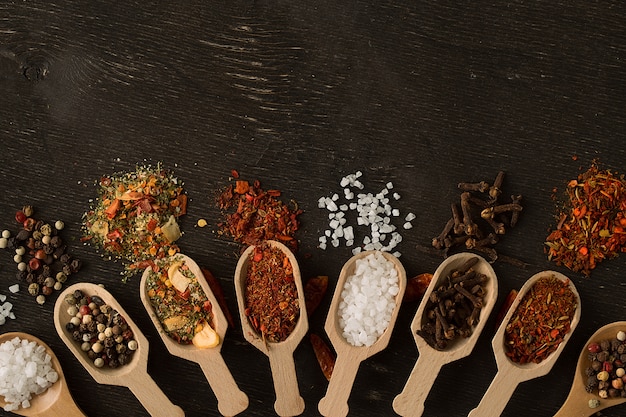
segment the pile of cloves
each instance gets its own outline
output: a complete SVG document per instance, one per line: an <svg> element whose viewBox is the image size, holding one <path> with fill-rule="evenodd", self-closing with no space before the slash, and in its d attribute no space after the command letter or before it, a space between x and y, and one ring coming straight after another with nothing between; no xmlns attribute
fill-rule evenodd
<svg viewBox="0 0 626 417"><path fill-rule="evenodd" d="M493 246L499 241L499 236L504 235L507 229L515 227L522 209L522 195L511 195L509 203L503 203L500 198L502 193L501 189L505 173L501 170L497 175L492 184L482 181L475 183L460 182L457 187L461 190L460 201L451 203L451 216L441 233L432 240L432 246L436 249L442 251L445 257L453 250L458 248L477 251L483 253L492 263L499 257Z"/></svg>
<svg viewBox="0 0 626 417"><path fill-rule="evenodd" d="M478 261L479 257L472 257L461 266L453 271L441 281L441 285L430 294L424 313L422 327L417 332L430 346L437 350L445 350L449 343L458 338L466 338L471 336L474 327L479 321L486 293L486 284L489 279L487 275L480 273L473 268Z"/></svg>

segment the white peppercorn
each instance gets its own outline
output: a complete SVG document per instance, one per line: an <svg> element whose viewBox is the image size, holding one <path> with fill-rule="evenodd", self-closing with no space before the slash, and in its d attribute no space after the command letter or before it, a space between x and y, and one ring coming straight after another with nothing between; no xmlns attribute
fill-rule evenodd
<svg viewBox="0 0 626 417"><path fill-rule="evenodd" d="M91 344L87 341L86 341L81 344L81 350L86 352L90 350L91 346Z"/></svg>
<svg viewBox="0 0 626 417"><path fill-rule="evenodd" d="M6 229L2 231L1 237L5 239L7 239L11 237L11 232L8 230Z"/></svg>
<svg viewBox="0 0 626 417"><path fill-rule="evenodd" d="M97 342L92 345L91 344L91 348L95 353L99 353L102 352L103 348L104 348L102 344L99 342Z"/></svg>
<svg viewBox="0 0 626 417"><path fill-rule="evenodd" d="M59 282L63 283L67 281L67 276L66 274L62 272L58 272L56 275L56 280Z"/></svg>
<svg viewBox="0 0 626 417"><path fill-rule="evenodd" d="M27 267L26 263L22 261L23 262L18 263L17 267L18 271L26 271Z"/></svg>
<svg viewBox="0 0 626 417"><path fill-rule="evenodd" d="M43 305L46 301L46 297L43 295L41 294L36 297L36 301L39 305Z"/></svg>
<svg viewBox="0 0 626 417"><path fill-rule="evenodd" d="M63 230L64 226L65 226L63 221L59 220L58 219L55 223L55 228L58 230Z"/></svg>
<svg viewBox="0 0 626 417"><path fill-rule="evenodd" d="M15 254L13 258L14 262L18 264L21 262L22 262L22 256L18 254Z"/></svg>
<svg viewBox="0 0 626 417"><path fill-rule="evenodd" d="M39 284L35 283L31 283L30 285L29 283L28 290L29 294L33 296L37 296L39 293Z"/></svg>
<svg viewBox="0 0 626 417"><path fill-rule="evenodd" d="M19 246L19 247L15 249L15 253L18 255L23 256L26 252L25 248L23 246Z"/></svg>
<svg viewBox="0 0 626 417"><path fill-rule="evenodd" d="M81 319L75 316L70 319L70 323L74 325L75 326L79 326L81 323Z"/></svg>
<svg viewBox="0 0 626 417"><path fill-rule="evenodd" d="M136 340L130 340L128 343L128 349L132 351L134 351L138 349L138 344Z"/></svg>
<svg viewBox="0 0 626 417"><path fill-rule="evenodd" d="M61 290L63 286L61 282L57 281L57 283L56 281L53 288L57 291Z"/></svg>
<svg viewBox="0 0 626 417"><path fill-rule="evenodd" d="M94 360L94 365L99 368L103 366L104 366L104 359L103 359L100 357L99 357Z"/></svg>

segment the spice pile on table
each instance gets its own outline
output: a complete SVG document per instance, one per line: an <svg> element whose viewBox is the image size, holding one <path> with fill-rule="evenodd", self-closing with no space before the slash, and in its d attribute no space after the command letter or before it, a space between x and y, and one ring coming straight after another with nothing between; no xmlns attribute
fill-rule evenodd
<svg viewBox="0 0 626 417"><path fill-rule="evenodd" d="M124 278L130 277L150 264L152 259L165 257L178 253L179 249L175 242L182 234L176 219L186 213L187 197L179 180L170 173L164 170L160 164L153 168L149 166L139 167L134 172L120 173L102 177L98 182L99 197L84 215L84 241L89 242L111 257L122 260L125 264Z"/></svg>
<svg viewBox="0 0 626 417"><path fill-rule="evenodd" d="M364 250L379 250L389 252L394 251L394 255L400 257L400 252L395 250L396 246L403 240L395 223L400 216L400 209L392 207L392 202L401 199L400 193L392 191L394 187L392 182L388 182L378 193L364 192L365 186L361 180L362 172L358 171L341 178L340 185L343 190L343 197L336 193L329 196L323 196L318 199L318 208L328 210L328 228L318 240L320 249L325 250L328 246L339 247L343 243L348 247L358 245L351 250L354 255ZM403 219L403 229L412 229L412 222L416 217L414 213L408 213ZM355 228L365 229L369 232L362 238L361 242L356 242L360 237ZM351 211L357 214L356 223L347 217Z"/></svg>
<svg viewBox="0 0 626 417"><path fill-rule="evenodd" d="M295 233L299 227L298 217L302 212L293 201L295 207L291 208L278 199L282 193L277 189L263 190L258 179L251 184L247 181L238 179L238 175L235 170L235 184L229 184L219 195L217 201L218 208L223 212L224 220L218 224L218 234L231 237L237 242L247 245L254 245L266 240L277 240L289 247L293 252L297 251L298 244L295 238Z"/></svg>
<svg viewBox="0 0 626 417"><path fill-rule="evenodd" d="M514 362L522 364L529 363L539 363L555 351L571 328L571 323L578 305L578 300L576 295L569 286L569 281L559 279L553 275L548 275L537 280L521 300L505 328L505 345L506 355Z"/></svg>
<svg viewBox="0 0 626 417"><path fill-rule="evenodd" d="M297 325L300 314L298 292L293 273L293 268L289 259L280 249L266 242L262 242L256 246L251 254L245 280L244 296L245 314L254 330L261 335L263 339L269 342L282 342L290 335Z"/></svg>
<svg viewBox="0 0 626 417"><path fill-rule="evenodd" d="M46 303L46 298L56 291L60 290L70 275L74 274L79 271L81 264L79 260L68 253L68 246L61 236L61 232L65 226L64 221L58 220L53 223L34 217L34 207L25 205L21 210L16 210L15 219L19 226L19 231L13 232L7 229L3 231L0 240L0 247L15 251L13 259L17 266L16 276L18 283L8 288L13 293L18 292L20 283L26 284L29 294L36 298L37 303L42 304Z"/></svg>
<svg viewBox="0 0 626 417"><path fill-rule="evenodd" d="M558 216L558 224L546 239L548 258L558 265L563 265L575 272L581 272L588 276L598 263L605 259L615 258L620 252L626 252L626 182L622 176L607 170L601 170L594 164L588 170L569 182L566 189L567 201Z"/></svg>
<svg viewBox="0 0 626 417"><path fill-rule="evenodd" d="M450 255L454 250L473 250L483 253L491 262L503 257L496 252L495 246L507 229L515 227L523 208L521 204L522 196L517 194L511 195L508 202L501 200L503 182L505 175L504 171L499 171L492 184L482 181L474 183L461 182L457 185L461 193L459 202L451 202L451 216L438 236L434 237L431 244L436 250L440 250L444 256ZM512 258L504 257L508 260L517 264L522 264Z"/></svg>

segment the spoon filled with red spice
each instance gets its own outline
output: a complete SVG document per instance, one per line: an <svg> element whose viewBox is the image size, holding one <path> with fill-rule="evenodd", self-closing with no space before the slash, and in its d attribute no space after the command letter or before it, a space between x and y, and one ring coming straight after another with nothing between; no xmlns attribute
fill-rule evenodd
<svg viewBox="0 0 626 417"><path fill-rule="evenodd" d="M101 286L90 283L77 283L65 289L59 296L55 304L54 313L54 319L55 327L60 338L97 383L128 387L152 417L184 417L184 411L178 406L172 403L147 372L149 345L147 338L142 334L139 328L110 293ZM78 342L74 336L74 331L70 331L68 324L74 319L78 319L85 323L91 320L85 320L86 316L94 317L98 314L103 314L105 310L109 312L110 323L106 323L108 327L117 325L122 328L126 328L123 333L116 335L114 330L110 339L116 339L120 337L124 339L131 338L134 343L129 342L127 350L134 349L131 358L128 362L114 367L112 363L100 363L102 354L90 359L87 350L95 352L93 345L99 342L94 342L90 349L83 350L84 343L92 344L91 338L87 343L82 338ZM83 313L75 313L74 302L68 303L68 299L74 299L81 307L86 307L91 311ZM102 350L100 354L106 352Z"/></svg>
<svg viewBox="0 0 626 417"><path fill-rule="evenodd" d="M580 319L581 311L580 297L573 283L563 274L552 271L542 271L532 276L521 288L491 341L497 365L498 371L477 407L470 412L467 416L480 417L500 416L511 396L519 383L545 375L550 371L569 340ZM523 335L533 334L532 339Z"/></svg>
<svg viewBox="0 0 626 417"><path fill-rule="evenodd" d="M394 411L402 416L422 416L424 409L424 403L441 369L444 365L468 356L472 351L495 304L498 293L498 283L496 275L490 264L482 257L469 253L459 253L449 257L439 265L425 293L412 322L411 329L419 352L419 356L402 392L396 396L393 402ZM471 292L476 285L481 285L480 308L470 305L470 301L460 292L453 288L457 284ZM465 315L458 318L447 315L438 319L430 317L435 309L441 308L450 311L456 310L458 315L465 306ZM434 326L440 326L440 322L445 322L435 336L426 332L430 320L436 321ZM480 296L472 294L473 298Z"/></svg>
<svg viewBox="0 0 626 417"><path fill-rule="evenodd" d="M274 406L276 413L281 416L295 416L303 413L305 405L299 391L293 353L308 330L308 323L304 292L298 263L293 253L282 243L275 241L264 241L256 245L249 246L240 257L236 269L234 279L240 317L244 336L248 342L268 356L275 389L276 398Z"/></svg>
<svg viewBox="0 0 626 417"><path fill-rule="evenodd" d="M38 338L32 335L21 332L10 332L0 335L0 344L12 340L16 337L23 341L34 342L38 345L43 347L48 355L50 355L52 367L59 377L53 384L40 394L34 396L30 401L30 407L26 408L21 407L11 412L18 415L36 417L85 417L85 415L79 408L72 398L60 364L58 359L50 347ZM4 408L6 404L5 398L0 395L0 408Z"/></svg>
<svg viewBox="0 0 626 417"><path fill-rule="evenodd" d="M615 406L626 402L626 397L621 396L625 383L617 381L623 373L618 371L619 367L615 366L609 360L611 371L606 371L608 380L601 376L598 380L604 380L611 389L621 385L622 389L616 389L616 393L621 395L613 396L609 395L603 398L599 395L599 387L587 390L590 378L596 378L607 366L606 361L602 363L602 368L594 375L588 375L587 370L591 365L590 354L598 353L602 349L601 342L615 340L619 332L626 332L626 320L608 324L597 330L589 339L581 351L575 372L571 389L566 401L553 417L589 417L606 408ZM625 341L618 337L619 345L626 345ZM598 383L592 380L593 385Z"/></svg>
<svg viewBox="0 0 626 417"><path fill-rule="evenodd" d="M200 366L217 399L219 412L225 416L233 416L245 410L249 403L247 395L240 390L220 353L228 325L228 322L198 265L186 255L177 254L169 258L154 261L154 266L147 267L142 276L140 287L140 297L166 347L171 354L196 363Z"/></svg>
<svg viewBox="0 0 626 417"><path fill-rule="evenodd" d="M337 353L337 357L325 396L318 402L318 411L325 416L346 416L349 410L348 403L353 384L361 362L386 348L389 342L406 287L406 272L398 258L389 252L373 251L364 251L350 258L344 265L340 273L325 324L325 330ZM374 315L362 319L368 313Z"/></svg>

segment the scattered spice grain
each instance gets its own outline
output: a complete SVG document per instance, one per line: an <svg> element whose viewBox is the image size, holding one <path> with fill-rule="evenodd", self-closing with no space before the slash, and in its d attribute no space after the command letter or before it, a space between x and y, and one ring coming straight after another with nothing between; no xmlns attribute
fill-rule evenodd
<svg viewBox="0 0 626 417"><path fill-rule="evenodd" d="M289 259L284 252L265 241L255 246L254 250L250 256L250 260L245 280L244 296L245 314L254 330L261 335L264 340L270 342L282 342L290 335L297 325L300 314L298 292L293 273L293 268Z"/></svg>
<svg viewBox="0 0 626 417"><path fill-rule="evenodd" d="M571 328L571 323L578 304L577 295L570 289L569 280L562 280L552 275L547 275L537 280L522 298L506 326L505 331L505 345L506 355L514 362L522 364L529 363L539 363L555 351Z"/></svg>
<svg viewBox="0 0 626 417"><path fill-rule="evenodd" d="M548 258L560 266L565 266L571 270L589 276L598 263L605 259L615 258L620 252L626 252L626 182L623 176L608 170L602 170L594 163L589 169L567 184L566 193L567 199L557 215L558 221L555 229L550 232L545 242Z"/></svg>

